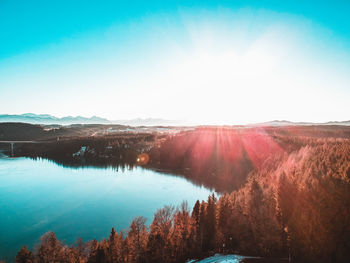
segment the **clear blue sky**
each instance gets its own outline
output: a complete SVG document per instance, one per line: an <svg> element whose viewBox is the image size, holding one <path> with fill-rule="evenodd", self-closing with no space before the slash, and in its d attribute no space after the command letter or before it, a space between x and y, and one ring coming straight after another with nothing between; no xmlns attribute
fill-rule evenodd
<svg viewBox="0 0 350 263"><path fill-rule="evenodd" d="M158 117L172 119L183 119L212 123L243 123L279 119L287 119L297 121L321 121L350 119L350 18L350 1L165 1L43 1L13 1L0 0L0 113L46 113L58 116L70 115L101 116L113 119L144 117Z"/></svg>

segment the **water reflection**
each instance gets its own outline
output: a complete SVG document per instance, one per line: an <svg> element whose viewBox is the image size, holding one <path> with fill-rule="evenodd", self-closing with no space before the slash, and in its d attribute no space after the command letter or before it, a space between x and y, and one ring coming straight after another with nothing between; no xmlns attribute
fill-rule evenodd
<svg viewBox="0 0 350 263"><path fill-rule="evenodd" d="M121 163L120 161L116 161L110 160L101 162L97 161L95 162L87 161L83 159L76 160L72 159L53 159L38 157L27 157L35 161L47 161L55 164L62 167L67 168L77 169L88 168L111 169L116 171L120 171L124 172L126 170L132 170L137 166L133 164L125 163Z"/></svg>
<svg viewBox="0 0 350 263"><path fill-rule="evenodd" d="M1 158L0 166L0 257L9 259L14 256L20 247L26 244L32 247L38 242L41 235L50 230L56 232L59 239L71 244L78 236L86 240L95 238L100 239L107 237L112 226L120 230L127 228L134 216L145 216L150 224L154 213L157 209L170 204L179 205L183 200L187 200L191 208L197 199L206 199L211 192L209 189L195 185L183 178L153 171L134 166L114 166L110 164L102 166L87 164L77 164L57 163L56 161L37 158Z"/></svg>
<svg viewBox="0 0 350 263"><path fill-rule="evenodd" d="M212 191L220 192L215 189L214 185L206 184L202 181L191 177L184 173L182 169L176 170L169 170L157 168L150 166L146 166L138 165L134 163L128 163L122 162L118 159L107 159L102 161L98 159L94 161L82 159L74 159L70 158L64 159L54 159L38 157L27 157L36 161L47 161L55 164L64 168L77 169L91 168L98 169L111 169L117 172L121 172L130 171L141 168L144 169L149 170L169 176L178 176L182 177L187 181L197 186L204 187Z"/></svg>

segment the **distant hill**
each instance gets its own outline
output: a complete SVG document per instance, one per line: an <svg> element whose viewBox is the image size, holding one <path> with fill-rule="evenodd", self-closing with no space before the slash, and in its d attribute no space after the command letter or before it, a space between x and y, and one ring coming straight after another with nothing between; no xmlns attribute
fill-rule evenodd
<svg viewBox="0 0 350 263"><path fill-rule="evenodd" d="M277 126L275 127L282 126L298 126L317 125L340 125L349 126L350 124L350 120L346 121L333 121L321 123L305 122L293 122L285 120L276 120L272 121L260 123L252 124L246 126Z"/></svg>
<svg viewBox="0 0 350 263"><path fill-rule="evenodd" d="M331 121L323 124L328 125L350 125L350 120L346 121Z"/></svg>
<svg viewBox="0 0 350 263"><path fill-rule="evenodd" d="M34 124L42 124L46 125L55 124L65 125L78 124L116 124L134 126L178 126L186 124L179 121L168 120L157 118L140 118L125 120L117 120L111 121L105 118L95 116L88 118L80 116L74 117L70 116L59 118L51 115L45 114L39 114L28 113L24 114L16 115L12 115L6 114L0 115L0 123L9 122L18 122Z"/></svg>
<svg viewBox="0 0 350 263"><path fill-rule="evenodd" d="M7 115L9 114L0 115L0 122L19 122L35 124L59 124L63 125L76 124L110 124L111 122L107 119L95 116L88 118L79 116L75 117L70 116L59 118L51 115L45 114L38 114L40 115L29 113L25 113L27 114L15 115Z"/></svg>
<svg viewBox="0 0 350 263"><path fill-rule="evenodd" d="M190 124L183 121L171 120L162 119L158 118L135 118L137 119L123 120L116 120L111 122L115 124L116 124L132 126L185 126Z"/></svg>
<svg viewBox="0 0 350 263"><path fill-rule="evenodd" d="M82 124L115 124L131 126L195 126L195 123L187 121L174 120L170 120L158 118L139 118L124 120L108 120L108 119L95 116L89 118L80 116L72 117L74 116L68 116L60 118L51 115L45 114L39 114L28 113L24 114L16 115L12 115L6 114L0 115L0 123L11 122L17 122L35 124L42 124L46 125L57 124L61 125ZM339 125L350 126L350 120L346 121L332 121L323 123L301 122L293 122L285 120L276 120L267 122L259 123L254 123L242 126L254 127L259 126L270 126L277 127L281 126L318 125ZM197 125L201 125L198 122Z"/></svg>

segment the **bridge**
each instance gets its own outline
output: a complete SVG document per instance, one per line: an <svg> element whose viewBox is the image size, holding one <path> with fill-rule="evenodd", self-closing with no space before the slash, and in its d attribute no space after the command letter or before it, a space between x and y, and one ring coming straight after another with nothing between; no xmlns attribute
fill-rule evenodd
<svg viewBox="0 0 350 263"><path fill-rule="evenodd" d="M35 143L40 143L37 141L0 141L0 144L10 144L11 148L11 157L15 156L14 155L14 144L19 143L17 144L21 143L20 144L32 143L30 144Z"/></svg>

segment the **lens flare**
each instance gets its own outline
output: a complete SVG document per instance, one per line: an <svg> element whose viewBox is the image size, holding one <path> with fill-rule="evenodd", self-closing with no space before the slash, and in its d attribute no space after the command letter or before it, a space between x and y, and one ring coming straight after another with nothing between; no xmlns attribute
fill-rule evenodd
<svg viewBox="0 0 350 263"><path fill-rule="evenodd" d="M149 161L149 155L145 153L140 154L138 155L136 160L138 165L144 166L142 165L147 165Z"/></svg>

